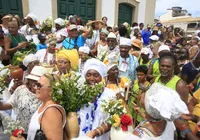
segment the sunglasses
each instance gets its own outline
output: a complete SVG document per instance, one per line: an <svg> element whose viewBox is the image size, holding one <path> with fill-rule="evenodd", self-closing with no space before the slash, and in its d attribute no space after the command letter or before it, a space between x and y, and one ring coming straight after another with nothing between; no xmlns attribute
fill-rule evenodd
<svg viewBox="0 0 200 140"><path fill-rule="evenodd" d="M39 90L43 87L50 87L52 86L47 86L41 85L41 84L37 82L36 84L35 84L38 90Z"/></svg>

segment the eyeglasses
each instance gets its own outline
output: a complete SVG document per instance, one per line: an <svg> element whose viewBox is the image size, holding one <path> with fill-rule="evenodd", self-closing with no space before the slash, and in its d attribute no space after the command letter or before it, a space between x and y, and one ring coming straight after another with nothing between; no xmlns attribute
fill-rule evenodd
<svg viewBox="0 0 200 140"><path fill-rule="evenodd" d="M38 90L39 90L43 87L50 87L52 86L47 86L41 85L41 84L37 82L36 84L35 84Z"/></svg>

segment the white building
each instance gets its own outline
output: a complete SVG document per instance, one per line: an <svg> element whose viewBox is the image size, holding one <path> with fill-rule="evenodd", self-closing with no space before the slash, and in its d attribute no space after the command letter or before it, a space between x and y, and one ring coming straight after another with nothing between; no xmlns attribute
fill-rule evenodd
<svg viewBox="0 0 200 140"><path fill-rule="evenodd" d="M10 1L3 1L3 3L2 10L0 7L0 13L3 14L17 14L22 16L26 16L29 13L33 13L38 16L39 20L41 21L48 17L48 16L52 16L54 19L58 17L60 17L65 18L66 16L73 15L75 14L79 16L86 22L89 20L100 19L104 16L108 17L108 25L113 26L114 24L118 24L126 21L130 23L135 22L143 22L146 24L154 21L154 17L156 0L15 0L10 3Z"/></svg>
<svg viewBox="0 0 200 140"><path fill-rule="evenodd" d="M161 22L169 21L170 20L174 20L180 18L190 18L191 16L192 15L188 13L187 10L183 10L182 7L173 7L169 9L167 9L167 13L163 15L160 16L159 19Z"/></svg>

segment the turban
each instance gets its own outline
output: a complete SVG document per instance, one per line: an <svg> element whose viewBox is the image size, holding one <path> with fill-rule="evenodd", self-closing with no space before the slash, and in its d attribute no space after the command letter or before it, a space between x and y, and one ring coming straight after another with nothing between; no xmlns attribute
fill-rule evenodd
<svg viewBox="0 0 200 140"><path fill-rule="evenodd" d="M76 49L68 50L64 50L66 49L59 51L57 55L57 61L59 57L63 57L67 59L70 63L70 65L73 70L77 70L79 63L79 57L78 53Z"/></svg>
<svg viewBox="0 0 200 140"><path fill-rule="evenodd" d="M38 59L37 58L34 54L30 54L26 56L23 60L23 64L26 68L28 65L28 64Z"/></svg>
<svg viewBox="0 0 200 140"><path fill-rule="evenodd" d="M87 46L84 46L79 48L79 52L82 52L86 54L89 54L90 50L91 49Z"/></svg>
<svg viewBox="0 0 200 140"><path fill-rule="evenodd" d="M120 46L123 45L127 46L131 46L132 42L131 44L131 39L123 37L121 37L120 40Z"/></svg>
<svg viewBox="0 0 200 140"><path fill-rule="evenodd" d="M107 74L107 69L105 64L99 60L94 58L90 59L88 59L85 64L84 66L83 73L85 77L87 75L85 74L89 71L87 70L96 70L101 76L103 79Z"/></svg>
<svg viewBox="0 0 200 140"><path fill-rule="evenodd" d="M65 23L63 19L62 18L58 18L54 20L54 23L60 25L60 26L64 26L64 22Z"/></svg>
<svg viewBox="0 0 200 140"><path fill-rule="evenodd" d="M145 108L148 114L155 119L164 119L168 121L172 121L178 118L183 114L188 114L189 112L186 105L181 99L178 93L174 90L170 88L164 86L159 83L154 83L146 93L145 96Z"/></svg>
<svg viewBox="0 0 200 140"><path fill-rule="evenodd" d="M119 57L115 54L117 53L112 52L106 57L108 58L104 61L104 65L105 63L107 67L107 73L112 67L117 66L118 66L118 61Z"/></svg>
<svg viewBox="0 0 200 140"><path fill-rule="evenodd" d="M30 13L26 16L29 17L33 20L35 25L39 25L39 21L37 17L37 16L32 13Z"/></svg>

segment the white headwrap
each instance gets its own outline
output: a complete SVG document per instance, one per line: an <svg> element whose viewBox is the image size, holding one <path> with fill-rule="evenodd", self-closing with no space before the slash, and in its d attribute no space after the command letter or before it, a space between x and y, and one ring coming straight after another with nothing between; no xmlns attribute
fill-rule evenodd
<svg viewBox="0 0 200 140"><path fill-rule="evenodd" d="M39 25L39 21L36 15L32 13L30 13L25 17L29 17L33 19L32 20L35 22L33 23L38 23Z"/></svg>
<svg viewBox="0 0 200 140"><path fill-rule="evenodd" d="M107 75L107 71L106 66L104 63L97 59L93 58L92 59L88 59L85 64L84 66L83 73L85 77L87 75L85 74L89 71L87 70L96 70L101 76L103 78Z"/></svg>
<svg viewBox="0 0 200 140"><path fill-rule="evenodd" d="M118 66L118 62L119 58L116 54L117 53L111 52L107 57L108 64L107 62L106 66L107 64L107 73L112 67L117 66Z"/></svg>
<svg viewBox="0 0 200 140"><path fill-rule="evenodd" d="M123 37L121 37L120 40L120 45L131 46L132 42L131 43L131 39Z"/></svg>
<svg viewBox="0 0 200 140"><path fill-rule="evenodd" d="M89 54L90 50L90 48L89 47L85 45L85 46L79 48L79 52L83 52L84 53Z"/></svg>
<svg viewBox="0 0 200 140"><path fill-rule="evenodd" d="M172 121L178 118L183 114L188 114L189 112L186 105L181 99L178 93L174 90L170 88L164 86L159 83L154 83L146 93L145 96L145 108L148 114L152 117L156 119L164 119L168 121Z"/></svg>
<svg viewBox="0 0 200 140"><path fill-rule="evenodd" d="M54 20L54 23L60 25L60 26L64 26L64 22L65 23L63 19L62 18L58 18Z"/></svg>
<svg viewBox="0 0 200 140"><path fill-rule="evenodd" d="M30 54L26 56L23 60L23 65L27 67L29 63L33 62L33 61L37 60L37 58L34 54Z"/></svg>

